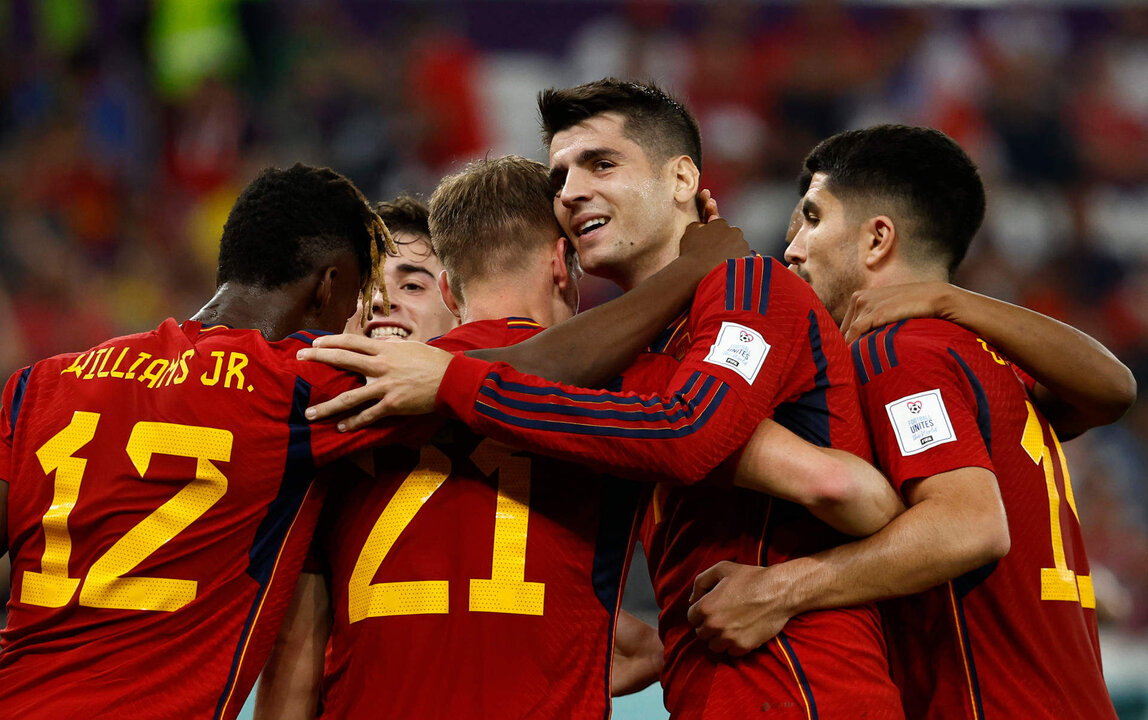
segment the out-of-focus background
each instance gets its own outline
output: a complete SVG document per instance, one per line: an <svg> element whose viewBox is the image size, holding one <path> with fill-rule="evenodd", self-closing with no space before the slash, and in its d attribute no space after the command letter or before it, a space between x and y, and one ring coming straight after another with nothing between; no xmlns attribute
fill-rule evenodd
<svg viewBox="0 0 1148 720"><path fill-rule="evenodd" d="M1148 8L1132 2L1011 4L986 1L911 7L905 3L596 0L449 2L177 0L7 0L0 3L0 362L3 376L43 356L82 349L109 336L148 329L166 316L190 316L212 293L218 233L237 192L263 165L302 162L331 166L351 177L371 199L387 199L402 191L430 192L441 175L473 157L514 152L544 160L533 103L537 90L614 75L656 80L686 98L701 123L705 147L703 181L759 251L779 255L801 158L816 141L839 130L887 121L934 125L957 139L980 165L989 191L989 215L959 278L967 287L1041 310L1096 336L1134 369L1142 388L1148 377ZM1148 403L1140 402L1123 421L1066 444L1103 617L1106 670L1122 718L1148 718L1148 645ZM658 716L656 692L620 708L617 717ZM627 605L651 618L649 593L637 582ZM599 282L587 286L589 303L610 297L615 290Z"/></svg>

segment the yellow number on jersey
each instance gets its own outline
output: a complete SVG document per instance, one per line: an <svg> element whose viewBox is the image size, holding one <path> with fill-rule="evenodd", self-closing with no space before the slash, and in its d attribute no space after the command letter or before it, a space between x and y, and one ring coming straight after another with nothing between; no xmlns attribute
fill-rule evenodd
<svg viewBox="0 0 1148 720"><path fill-rule="evenodd" d="M475 612L495 612L515 614L542 615L544 603L544 583L524 581L531 481L531 458L512 455L510 448L486 438L476 449L471 457L479 469L488 476L498 470L498 486L491 579L471 579L469 609Z"/></svg>
<svg viewBox="0 0 1148 720"><path fill-rule="evenodd" d="M1051 540L1054 568L1041 568L1041 600L1080 602L1085 608L1096 608L1095 598L1090 575L1079 575L1068 569L1060 519L1060 497L1055 480L1055 472L1050 451L1044 442L1042 426L1033 405L1026 400L1028 414L1021 442L1022 446L1033 462L1041 466L1044 473L1049 502ZM1049 427L1055 447L1064 480L1065 497L1074 516L1079 520L1066 461L1061 446L1054 430Z"/></svg>
<svg viewBox="0 0 1148 720"><path fill-rule="evenodd" d="M156 422L137 422L125 448L141 478L145 475L154 453L196 459L196 478L124 535L93 563L85 579L69 577L71 541L67 520L75 505L88 460L73 455L93 439L100 414L76 411L70 423L35 452L46 475L55 474L52 505L42 518L46 546L41 561L41 572L25 571L20 600L28 604L46 607L63 607L72 599L83 581L78 604L89 607L162 611L178 610L196 597L197 581L181 579L146 577L122 577L200 517L225 494L228 480L213 463L230 461L233 436L227 430Z"/></svg>
<svg viewBox="0 0 1148 720"><path fill-rule="evenodd" d="M421 448L419 464L403 481L376 521L356 562L349 584L349 622L354 623L369 617L400 615L448 613L448 581L370 582L399 536L430 497L442 484L450 474L451 462L442 452L431 446Z"/></svg>
<svg viewBox="0 0 1148 720"><path fill-rule="evenodd" d="M354 623L370 617L448 613L449 580L370 583L397 539L434 492L444 483L452 468L448 458L432 446L424 446L420 454L420 463L403 481L376 521L357 559L348 587L348 621ZM495 470L499 472L491 578L470 580L469 610L473 612L493 612L513 614L543 615L545 583L524 581L531 477L530 458L512 455L511 449L487 439L478 446L471 457L480 471L490 476Z"/></svg>

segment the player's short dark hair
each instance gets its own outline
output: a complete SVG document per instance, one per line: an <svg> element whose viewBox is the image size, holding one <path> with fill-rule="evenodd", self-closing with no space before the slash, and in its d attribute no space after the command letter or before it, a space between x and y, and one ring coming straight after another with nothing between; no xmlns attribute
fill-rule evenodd
<svg viewBox="0 0 1148 720"><path fill-rule="evenodd" d="M288 169L266 168L244 188L228 215L221 239L217 283L232 282L270 289L276 288L304 277L331 252L346 248L358 259L361 276L366 279L373 267L372 255L381 249L377 217L362 194L350 180L329 168L318 168L298 163Z"/></svg>
<svg viewBox="0 0 1148 720"><path fill-rule="evenodd" d="M879 125L864 129L839 133L819 143L807 156L799 182L803 195L814 173L825 173L826 187L846 203L870 212L891 201L907 215L908 226L906 250L910 258L927 262L943 261L950 274L959 266L983 220L985 211L985 191L975 164L958 144L942 132L931 128L896 125Z"/></svg>
<svg viewBox="0 0 1148 720"><path fill-rule="evenodd" d="M349 179L329 168L314 167L298 163L288 169L266 168L245 187L229 213L221 238L217 284L232 282L271 290L300 279L328 260L331 253L343 249L350 250L358 262L364 307L371 308L371 298L378 287L386 298L385 286L380 280L383 253L395 250L389 231L358 189ZM364 323L370 318L370 311L364 313Z"/></svg>
<svg viewBox="0 0 1148 720"><path fill-rule="evenodd" d="M461 300L468 282L490 275L522 267L526 254L538 247L541 239L554 239L563 234L553 212L553 194L546 166L516 154L492 159L482 159L469 164L459 172L444 178L431 196L429 222L433 249L450 278L452 291Z"/></svg>
<svg viewBox="0 0 1148 720"><path fill-rule="evenodd" d="M429 209L426 203L416 196L408 194L402 194L391 201L378 202L374 209L393 235L401 232L426 238L430 238L429 219Z"/></svg>
<svg viewBox="0 0 1148 720"><path fill-rule="evenodd" d="M624 81L612 77L564 89L552 88L539 93L538 102L544 144L548 150L556 134L600 114L611 112L620 114L624 119L623 133L641 146L651 161L659 163L680 155L688 155L700 171L702 164L702 153L700 131L696 120L682 103L654 84Z"/></svg>

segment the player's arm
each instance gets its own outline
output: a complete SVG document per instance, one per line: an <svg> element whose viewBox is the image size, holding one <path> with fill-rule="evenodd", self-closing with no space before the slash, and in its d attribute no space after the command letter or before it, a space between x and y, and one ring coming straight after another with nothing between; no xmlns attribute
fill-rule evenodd
<svg viewBox="0 0 1148 720"><path fill-rule="evenodd" d="M692 223L681 238L680 256L653 276L620 297L584 312L521 343L509 347L468 351L468 355L488 360L503 361L523 372L566 384L589 387L600 386L615 377L673 321L689 304L700 281L714 268L727 259L746 256L751 252L740 230L719 219L706 224Z"/></svg>
<svg viewBox="0 0 1148 720"><path fill-rule="evenodd" d="M967 467L924 478L906 486L909 508L875 535L816 554L767 567L751 566L722 562L699 575L695 582L688 618L714 651L740 655L749 652L775 636L794 615L814 610L841 607L920 592L1002 558L1010 547L1008 524L994 473L982 467Z"/></svg>
<svg viewBox="0 0 1148 720"><path fill-rule="evenodd" d="M1063 439L1074 437L1091 428L1117 421L1136 400L1137 386L1132 372L1098 341L1070 326L1031 310L944 283L915 283L867 290L855 294L842 324L847 339L852 341L871 329L911 317L936 317L952 321L978 334L1035 379L1034 400Z"/></svg>
<svg viewBox="0 0 1148 720"><path fill-rule="evenodd" d="M857 536L869 535L883 527L904 510L904 505L883 474L866 461L846 451L816 446L804 440L772 420L768 419L760 423L741 454L735 474L735 485L771 495L805 506L815 516L841 532Z"/></svg>
<svg viewBox="0 0 1148 720"><path fill-rule="evenodd" d="M300 576L297 586L271 653L259 679L254 716L254 720L313 720L317 715L320 686L322 678L325 649L330 630L330 605L329 596L322 574L304 572Z"/></svg>
<svg viewBox="0 0 1148 720"><path fill-rule="evenodd" d="M656 629L624 610L619 612L614 641L613 658L611 673L611 692L615 697L638 692L658 680L663 666L663 647Z"/></svg>
<svg viewBox="0 0 1148 720"><path fill-rule="evenodd" d="M732 260L710 273L700 287L691 312L695 334L678 370L668 383L662 380L648 392L614 392L563 385L517 371L508 365L444 353L413 343L394 343L373 359L377 361L389 354L383 398L376 407L384 413L428 412L431 408L459 418L478 433L523 449L569 461L593 465L605 472L637 479L690 483L701 480L749 439L761 418L768 416L794 368L792 352L811 353L815 297L802 282L773 261L763 258ZM338 401L307 409L308 414L339 411ZM731 360L740 351L746 353L736 370ZM351 418L344 424L351 430L357 421Z"/></svg>
<svg viewBox="0 0 1148 720"><path fill-rule="evenodd" d="M771 259L747 258L729 261L704 280L691 311L690 344L674 376L645 392L614 392L564 386L521 373L503 364L481 366L474 358L456 358L450 363L438 396L440 408L458 417L477 432L530 451L600 468L605 472L641 480L656 480L686 484L700 481L749 440L761 419L770 415L800 365L797 358L811 358L813 339L819 337L813 296L802 282ZM642 387L641 379L627 376L628 385Z"/></svg>

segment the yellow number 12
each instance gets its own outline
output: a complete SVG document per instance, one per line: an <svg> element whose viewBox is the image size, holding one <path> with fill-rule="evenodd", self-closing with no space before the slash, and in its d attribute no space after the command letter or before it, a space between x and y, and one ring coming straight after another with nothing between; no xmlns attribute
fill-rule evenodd
<svg viewBox="0 0 1148 720"><path fill-rule="evenodd" d="M1060 519L1060 497L1055 480L1055 472L1050 451L1044 440L1042 425L1033 405L1026 400L1028 414L1021 444L1033 462L1041 466L1044 473L1049 502L1051 539L1054 568L1041 568L1041 600L1079 602L1085 608L1095 608L1096 604L1091 576L1077 574L1068 568ZM1076 507L1069 473L1061 445L1054 430L1049 427L1064 480L1064 491L1069 507L1079 523L1079 516Z"/></svg>
<svg viewBox="0 0 1148 720"><path fill-rule="evenodd" d="M127 532L93 563L84 579L69 576L72 543L67 521L76 504L88 461L74 455L94 438L100 414L76 411L70 423L35 452L46 476L55 473L52 502L42 519L45 543L40 572L23 572L20 602L43 607L59 608L70 602L80 587L79 604L87 607L160 611L177 611L196 597L197 581L183 579L152 577L123 577L211 508L226 492L228 480L213 463L230 461L233 435L222 429L153 422L136 422L125 449L140 477L144 477L155 453L196 459L196 477L172 497Z"/></svg>

